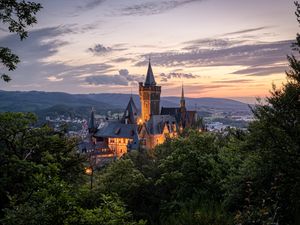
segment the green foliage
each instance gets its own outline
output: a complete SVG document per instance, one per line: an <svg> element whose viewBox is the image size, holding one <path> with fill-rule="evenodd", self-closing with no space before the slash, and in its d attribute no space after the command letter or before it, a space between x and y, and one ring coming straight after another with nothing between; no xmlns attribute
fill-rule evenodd
<svg viewBox="0 0 300 225"><path fill-rule="evenodd" d="M1 163L0 168L0 181L1 209L8 206L11 198L15 198L19 202L24 202L30 197L33 191L43 184L40 178L41 175L51 178L58 176L67 182L74 182L78 181L83 170L82 163L82 159L76 154L76 140L68 139L46 127L37 128L33 127L37 117L30 113L25 114L21 113L0 113L0 145L1 149L0 156Z"/></svg>
<svg viewBox="0 0 300 225"><path fill-rule="evenodd" d="M123 159L121 159L111 164L97 175L97 189L99 193L116 193L126 204L128 208L132 211L135 218L141 218L146 219L151 224L232 224L233 218L232 214L227 212L222 202L226 187L226 179L229 180L228 176L234 173L239 168L239 164L242 160L242 156L238 152L239 147L246 134L231 131L224 136L190 130L186 136L175 139L169 139L163 144L157 147L154 152L134 151L129 154Z"/></svg>
<svg viewBox="0 0 300 225"><path fill-rule="evenodd" d="M25 39L28 36L27 27L37 23L36 17L36 13L42 8L41 4L32 2L24 1L19 2L15 0L7 0L3 1L0 1L0 20L3 24L8 25L9 32L17 33L21 40ZM17 65L20 61L18 56L12 53L11 50L5 47L0 47L0 60L4 67L8 68L9 71L15 70ZM2 74L0 77L2 79L6 82L8 82L12 79L6 74Z"/></svg>
<svg viewBox="0 0 300 225"><path fill-rule="evenodd" d="M287 72L287 83L280 88L272 87L271 95L267 100L267 104L263 105L258 105L252 110L257 120L249 125L249 135L241 151L248 152L249 156L245 160L241 167L235 180L236 188L232 188L231 196L235 196L235 200L228 200L236 211L236 223L241 224L295 224L299 223L300 194L300 141L299 137L300 131L300 65L299 56L300 38L298 34L293 47L297 55L288 56L290 68ZM296 2L297 9L296 14L299 23L300 21L300 4Z"/></svg>
<svg viewBox="0 0 300 225"><path fill-rule="evenodd" d="M10 208L5 210L6 213L4 218L1 223L5 225L15 224L48 225L58 224L75 225L94 225L98 224L109 225L117 225L121 224L126 225L142 225L146 223L142 221L134 222L132 219L131 213L125 211L125 206L116 196L102 195L97 196L99 204L93 208L87 208L80 204L80 202L84 202L85 200L79 191L74 191L71 186L62 181L56 180L51 181L53 182L49 182L32 194L32 197L25 203L16 205Z"/></svg>
<svg viewBox="0 0 300 225"><path fill-rule="evenodd" d="M103 185L103 188L108 188L106 191L114 193L118 193L121 196L127 196L134 192L141 184L145 182L145 179L142 173L136 169L135 169L133 164L131 160L129 159L121 159L110 165L106 168L102 175L103 176L100 176L98 181L99 185Z"/></svg>
<svg viewBox="0 0 300 225"><path fill-rule="evenodd" d="M0 145L1 149L0 154L0 185L1 205L0 223L5 225L16 224L48 225L59 224L73 225L84 224L100 224L115 225L119 224L130 225L141 225L146 223L142 220L136 222L132 219L132 215L126 208L123 202L114 194L108 195L104 195L100 192L84 188L86 187L84 182L87 176L83 174L83 159L76 153L76 149L77 144L76 140L66 138L62 132L55 132L47 127L35 127L36 117L30 113L0 113ZM126 182L132 182L132 187L137 186L142 176L138 175L138 171L136 171L136 180L134 173L131 180L124 176ZM125 162L123 169L130 167L130 163Z"/></svg>
<svg viewBox="0 0 300 225"><path fill-rule="evenodd" d="M37 118L32 114L14 113L0 113L0 187L1 207L0 222L5 225L18 224L62 224L69 225L110 224L146 224L145 219L149 224L180 225L184 224L201 225L272 225L277 224L294 225L299 224L300 192L300 98L300 63L299 59L300 37L298 34L293 48L297 54L288 57L290 69L287 73L288 82L279 89L274 86L266 105L257 105L253 110L256 120L251 123L247 132L229 129L221 134L202 133L197 130L186 130L180 137L168 140L151 152L142 151L134 151L100 171L95 171L95 189L87 189L88 175L83 175L82 160L76 153L76 140L67 139L62 132L56 133L47 127L34 127ZM300 5L296 2L296 15L300 24Z"/></svg>

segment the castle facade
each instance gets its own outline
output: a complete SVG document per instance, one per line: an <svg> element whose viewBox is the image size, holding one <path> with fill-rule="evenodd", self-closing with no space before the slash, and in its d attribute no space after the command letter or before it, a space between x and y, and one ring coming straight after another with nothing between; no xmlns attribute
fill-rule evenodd
<svg viewBox="0 0 300 225"><path fill-rule="evenodd" d="M197 115L196 111L189 111L186 109L183 86L181 92L181 98L178 107L160 107L161 86L158 86L155 80L150 61L149 62L145 82L139 82L139 93L141 109L139 112L131 96L121 119L117 120L108 120L100 127L96 127L94 116L94 112L92 111L89 123L89 138L94 152L104 159L105 158L119 158L130 150L142 148L148 149L152 149L157 145L162 144L166 139L175 137L186 128L194 127Z"/></svg>

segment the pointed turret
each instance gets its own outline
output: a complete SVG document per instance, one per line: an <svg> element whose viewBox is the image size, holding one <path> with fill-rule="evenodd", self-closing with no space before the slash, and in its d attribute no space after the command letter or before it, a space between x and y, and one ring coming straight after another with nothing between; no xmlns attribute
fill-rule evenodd
<svg viewBox="0 0 300 225"><path fill-rule="evenodd" d="M180 107L184 107L185 109L185 103L184 92L183 83L182 85L181 96L180 103Z"/></svg>
<svg viewBox="0 0 300 225"><path fill-rule="evenodd" d="M134 124L136 123L136 119L138 114L138 111L136 106L133 100L132 96L131 96L127 106L124 112L123 119L122 117L122 122L128 124Z"/></svg>
<svg viewBox="0 0 300 225"><path fill-rule="evenodd" d="M180 105L180 126L183 130L185 128L186 124L186 110L185 103L184 92L183 83L182 86L181 94Z"/></svg>
<svg viewBox="0 0 300 225"><path fill-rule="evenodd" d="M94 113L95 112L94 108L92 108L91 113L89 120L88 127L89 133L93 133L97 130L95 122L95 118Z"/></svg>
<svg viewBox="0 0 300 225"><path fill-rule="evenodd" d="M155 86L156 84L153 73L151 65L151 62L149 58L148 70L147 71L146 80L144 85L147 86Z"/></svg>

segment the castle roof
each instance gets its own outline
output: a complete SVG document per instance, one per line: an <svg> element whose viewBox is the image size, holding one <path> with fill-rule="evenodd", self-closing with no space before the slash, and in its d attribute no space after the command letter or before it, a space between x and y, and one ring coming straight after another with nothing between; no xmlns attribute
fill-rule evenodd
<svg viewBox="0 0 300 225"><path fill-rule="evenodd" d="M172 126L170 125L175 125L176 127L176 120L174 116L168 115L152 115L149 121L146 122L146 126L147 130L150 134L160 134L162 133L164 128L166 124L170 126L170 131L172 131Z"/></svg>
<svg viewBox="0 0 300 225"><path fill-rule="evenodd" d="M150 59L149 61L148 68L146 78L146 80L144 84L146 86L155 86L156 84L154 77L154 75L152 69Z"/></svg>
<svg viewBox="0 0 300 225"><path fill-rule="evenodd" d="M124 112L124 114L121 121L123 122L121 123L125 123L134 124L136 123L136 119L138 115L138 110L134 102L132 97L130 97L130 99L126 108Z"/></svg>
<svg viewBox="0 0 300 225"><path fill-rule="evenodd" d="M135 124L125 124L120 122L122 121L109 121L105 123L104 126L99 129L94 136L96 137L119 138L128 138L133 139L137 134L137 125Z"/></svg>
<svg viewBox="0 0 300 225"><path fill-rule="evenodd" d="M176 107L172 108L162 107L161 110L161 115L169 115L173 116L176 120L177 123L183 122L185 124L192 124L194 122L195 118L195 117L197 113L196 111L185 111L185 114L183 114L181 113L181 109L180 107Z"/></svg>
<svg viewBox="0 0 300 225"><path fill-rule="evenodd" d="M181 116L180 107L162 107L161 110L161 115L170 115L174 116L177 122L179 122Z"/></svg>

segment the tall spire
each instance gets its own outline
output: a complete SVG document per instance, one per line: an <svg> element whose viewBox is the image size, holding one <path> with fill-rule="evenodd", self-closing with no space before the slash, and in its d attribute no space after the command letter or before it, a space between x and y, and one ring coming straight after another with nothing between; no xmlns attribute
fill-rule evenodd
<svg viewBox="0 0 300 225"><path fill-rule="evenodd" d="M181 99L184 99L184 93L183 82L182 85L182 90L181 95Z"/></svg>
<svg viewBox="0 0 300 225"><path fill-rule="evenodd" d="M146 77L145 86L155 86L156 84L153 73L151 65L151 61L149 57L149 59L148 68Z"/></svg>
<svg viewBox="0 0 300 225"><path fill-rule="evenodd" d="M180 101L180 105L181 107L185 107L185 102L184 93L183 82L182 84L181 97Z"/></svg>
<svg viewBox="0 0 300 225"><path fill-rule="evenodd" d="M91 113L88 125L88 128L90 133L95 131L96 130L95 117L94 115L95 111L94 107L92 107Z"/></svg>

